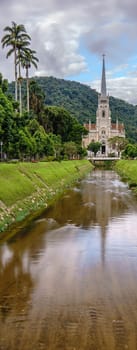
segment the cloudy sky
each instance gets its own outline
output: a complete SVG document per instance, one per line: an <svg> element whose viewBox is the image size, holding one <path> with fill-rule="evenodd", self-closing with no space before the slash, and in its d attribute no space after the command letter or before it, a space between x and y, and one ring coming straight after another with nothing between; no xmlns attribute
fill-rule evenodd
<svg viewBox="0 0 137 350"><path fill-rule="evenodd" d="M102 53L106 54L107 89L109 94L126 100L137 105L137 0L52 0L28 0L24 1L16 0L0 0L0 38L4 35L3 28L8 25L9 27L14 20L17 24L24 24L28 33L32 39L32 49L36 50L39 60L38 71L32 70L30 75L47 76L53 76L66 79L78 81L89 85L100 92L100 84L102 60ZM0 48L0 70L4 77L14 81L13 57L7 60L6 55L7 49Z"/></svg>

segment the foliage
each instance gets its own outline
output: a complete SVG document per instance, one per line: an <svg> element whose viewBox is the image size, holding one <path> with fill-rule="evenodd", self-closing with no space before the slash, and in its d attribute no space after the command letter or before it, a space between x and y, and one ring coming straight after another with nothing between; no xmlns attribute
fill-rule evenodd
<svg viewBox="0 0 137 350"><path fill-rule="evenodd" d="M62 140L62 142L74 141L76 143L80 144L82 140L82 135L86 133L87 132L83 126L78 122L76 118L75 118L66 110L62 107L53 106L49 107L49 106L44 108L42 113L40 114L38 118L39 122L44 128L48 133L52 133L56 135L60 135Z"/></svg>
<svg viewBox="0 0 137 350"><path fill-rule="evenodd" d="M33 154L34 156L36 152L36 141L30 134L27 128L25 128L20 130L19 131L19 141L18 145L19 149L19 155L22 160L27 157L29 157L30 160Z"/></svg>
<svg viewBox="0 0 137 350"><path fill-rule="evenodd" d="M54 156L56 160L60 160L61 158L61 154L63 146L61 141L61 137L60 135L56 135L51 133L48 134L49 139L52 144L53 148Z"/></svg>
<svg viewBox="0 0 137 350"><path fill-rule="evenodd" d="M4 153L6 151L8 155L10 151L10 144L13 140L13 117L14 111L12 103L4 93L0 86L0 141L4 142L3 143L3 149Z"/></svg>
<svg viewBox="0 0 137 350"><path fill-rule="evenodd" d="M3 79L3 77L1 73L0 74L0 88L1 88L3 93L6 93L8 89L8 80L7 79Z"/></svg>
<svg viewBox="0 0 137 350"><path fill-rule="evenodd" d="M40 113L43 109L44 102L45 96L43 90L41 88L34 79L32 80L30 80L29 87L29 106L30 110L31 110L37 115L41 114Z"/></svg>
<svg viewBox="0 0 137 350"><path fill-rule="evenodd" d="M31 38L26 31L25 26L22 24L18 24L13 21L11 27L7 25L4 29L4 32L6 32L1 41L2 45L2 48L8 47L9 48L10 47L9 51L8 51L6 56L7 58L13 54L14 54L14 63L15 85L15 99L17 102L18 98L18 86L19 88L19 103L20 117L22 114L22 80L21 67L25 68L26 72L26 79L27 101L27 110L29 113L29 70L32 64L36 69L37 67L38 58L35 56L36 52L27 47L30 46ZM4 88L6 89L6 84L4 84Z"/></svg>
<svg viewBox="0 0 137 350"><path fill-rule="evenodd" d="M30 113L24 111L21 115L16 112L16 104L9 93L6 95L0 88L0 139L3 143L3 157L5 152L7 159L18 159L23 160L40 159L51 156L55 159L62 159L64 152L63 144L66 142L73 142L75 150L74 154L77 154L79 158L85 156L85 154L81 147L82 135L87 132L82 125L80 125L76 118L70 115L70 113L61 107L46 107L44 104L44 95L41 89L36 82L32 80L30 83L30 89L31 109ZM1 87L5 85L1 75L0 83Z"/></svg>
<svg viewBox="0 0 137 350"><path fill-rule="evenodd" d="M122 157L127 158L132 158L132 159L137 157L137 144L127 144L123 152L122 153Z"/></svg>
<svg viewBox="0 0 137 350"><path fill-rule="evenodd" d="M48 131L46 132L51 132L56 135L61 135L62 141L64 142L68 140L68 134L71 126L72 120L72 119L68 111L67 112L64 108L56 107L52 106L54 107L45 107L43 114L39 117L40 124L44 125L42 126Z"/></svg>
<svg viewBox="0 0 137 350"><path fill-rule="evenodd" d="M100 142L91 142L88 146L88 150L93 152L96 157L97 152L100 150L101 144Z"/></svg>
<svg viewBox="0 0 137 350"><path fill-rule="evenodd" d="M76 158L77 154L77 149L76 145L73 141L69 141L69 142L64 143L64 156L67 156L69 160L70 159Z"/></svg>
<svg viewBox="0 0 137 350"><path fill-rule="evenodd" d="M122 151L123 151L126 146L128 142L128 140L122 137L116 136L112 138L111 138L108 140L110 145L112 148L113 149L117 150L118 154L118 156L121 152Z"/></svg>
<svg viewBox="0 0 137 350"><path fill-rule="evenodd" d="M54 155L54 145L51 138L45 133L45 131L41 125L38 130L35 132L34 137L36 141L37 148L37 152L39 155L41 157L45 155Z"/></svg>
<svg viewBox="0 0 137 350"><path fill-rule="evenodd" d="M20 60L17 62L17 60L20 55L21 50L23 51L30 43L30 38L28 34L27 35L26 30L23 24L16 24L13 20L12 23L11 28L10 26L6 26L4 29L5 34L6 33L3 37L1 41L3 49L5 47L10 47L9 51L8 51L6 56L7 58L13 54L14 54L14 60L15 80L15 100L17 100L17 77L18 79L17 72L17 63L19 63L20 63ZM20 77L20 70L19 72L19 79ZM20 64L19 67L20 69Z"/></svg>

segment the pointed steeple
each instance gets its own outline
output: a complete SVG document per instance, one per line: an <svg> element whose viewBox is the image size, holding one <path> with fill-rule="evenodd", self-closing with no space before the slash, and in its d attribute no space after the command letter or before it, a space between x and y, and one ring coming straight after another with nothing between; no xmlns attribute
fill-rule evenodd
<svg viewBox="0 0 137 350"><path fill-rule="evenodd" d="M103 53L103 59L102 72L101 87L101 96L107 97L106 96L106 81L105 66L105 56Z"/></svg>

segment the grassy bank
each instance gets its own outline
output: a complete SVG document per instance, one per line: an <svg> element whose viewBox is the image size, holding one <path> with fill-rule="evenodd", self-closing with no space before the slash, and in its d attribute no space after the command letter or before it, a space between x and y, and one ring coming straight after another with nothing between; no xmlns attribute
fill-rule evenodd
<svg viewBox="0 0 137 350"><path fill-rule="evenodd" d="M40 209L45 208L70 185L79 178L82 178L86 173L92 169L92 165L86 160L78 160L74 161L50 162L28 163L6 164L0 164L0 232L5 230L10 224L21 221L30 214L40 210Z"/></svg>
<svg viewBox="0 0 137 350"><path fill-rule="evenodd" d="M119 173L123 180L125 180L134 191L137 195L137 160L121 160L117 162L115 166L115 170Z"/></svg>

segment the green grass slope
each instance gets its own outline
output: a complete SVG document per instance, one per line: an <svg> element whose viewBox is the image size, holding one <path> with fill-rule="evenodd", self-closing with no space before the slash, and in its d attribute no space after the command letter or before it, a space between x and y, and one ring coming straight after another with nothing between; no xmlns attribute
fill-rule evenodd
<svg viewBox="0 0 137 350"><path fill-rule="evenodd" d="M51 202L55 198L77 179L83 177L86 172L92 169L91 163L86 160L75 160L73 161L51 162L28 163L6 164L0 164L0 231L4 230L7 226L13 222L22 221L25 217L31 213L36 211L42 208L46 208Z"/></svg>
<svg viewBox="0 0 137 350"><path fill-rule="evenodd" d="M129 186L134 189L134 190L137 195L137 160L121 160L117 162L115 166L115 169L121 176L127 183L128 181Z"/></svg>

